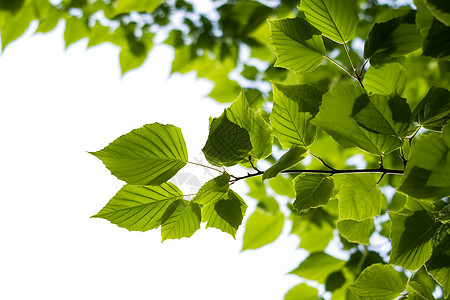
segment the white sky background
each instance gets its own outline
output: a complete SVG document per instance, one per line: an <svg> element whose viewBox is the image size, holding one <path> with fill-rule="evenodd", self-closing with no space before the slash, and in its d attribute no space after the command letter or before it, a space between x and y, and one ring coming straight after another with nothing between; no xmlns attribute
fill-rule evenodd
<svg viewBox="0 0 450 300"><path fill-rule="evenodd" d="M181 128L187 144L190 160L202 159L201 150L206 140L209 116L220 116L224 107L205 97L211 88L210 84L197 80L191 75L169 77L169 66L173 53L168 48L153 50L144 66L121 77L118 62L118 47L103 45L86 50L86 40L64 49L62 25L57 30L47 35L28 36L9 45L0 57L0 184L1 188L0 231L0 299L10 300L23 299L109 299L157 299L235 300L246 299L273 300L282 299L287 290L301 281L299 277L285 274L296 267L305 255L297 248L299 239L287 235L290 225L286 226L283 237L274 243L259 250L241 252L243 227L238 232L237 240L215 229L199 230L192 238L162 242L159 229L146 232L130 232L105 220L88 218L101 209L124 183L112 176L99 160L86 152L99 150L119 136L148 123L157 122L176 125ZM203 183L212 177L198 169L182 169L182 173L194 172ZM248 199L247 217L254 211L255 201ZM238 183L232 187L243 194L246 185Z"/></svg>

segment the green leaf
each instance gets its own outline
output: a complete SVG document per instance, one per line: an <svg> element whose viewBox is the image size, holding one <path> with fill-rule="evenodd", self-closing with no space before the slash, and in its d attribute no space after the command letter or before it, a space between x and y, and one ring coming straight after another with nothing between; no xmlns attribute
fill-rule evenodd
<svg viewBox="0 0 450 300"><path fill-rule="evenodd" d="M418 104L414 110L413 115L414 121L422 126L427 129L432 130L440 131L450 118L450 93L447 89L439 87L432 86L422 101Z"/></svg>
<svg viewBox="0 0 450 300"><path fill-rule="evenodd" d="M206 228L212 227L220 230L231 235L235 238L235 235L238 228L241 225L243 217L247 208L247 206L242 198L233 191L229 190L226 197L213 204L207 205L203 207L202 212L202 221L207 223Z"/></svg>
<svg viewBox="0 0 450 300"><path fill-rule="evenodd" d="M414 3L417 8L416 17L416 25L421 35L421 36L425 38L428 34L433 22L434 18L424 1L426 0L414 0Z"/></svg>
<svg viewBox="0 0 450 300"><path fill-rule="evenodd" d="M275 164L265 171L262 177L263 180L272 178L276 176L281 172L290 168L294 166L301 161L307 156L308 152L306 148L296 146L292 146Z"/></svg>
<svg viewBox="0 0 450 300"><path fill-rule="evenodd" d="M187 164L187 152L185 143L181 131L178 127L171 125L165 125L157 123L152 123L131 131L115 140L102 150L91 153L102 161L112 174L130 184L159 185L172 177L182 168Z"/></svg>
<svg viewBox="0 0 450 300"><path fill-rule="evenodd" d="M424 0L428 8L433 16L441 22L447 26L450 26L450 5L448 1L444 0Z"/></svg>
<svg viewBox="0 0 450 300"><path fill-rule="evenodd" d="M405 289L405 284L403 283L399 274L393 267L387 265L375 264L365 269L354 283L349 288L362 300L392 300L399 296L401 292Z"/></svg>
<svg viewBox="0 0 450 300"><path fill-rule="evenodd" d="M164 183L159 186L125 185L119 191L108 203L105 207L100 210L97 214L92 217L97 218L102 218L108 220L112 223L132 231L145 231L159 227L162 218L165 212L172 203L183 198L183 194L176 186L171 183Z"/></svg>
<svg viewBox="0 0 450 300"><path fill-rule="evenodd" d="M433 254L429 260L426 264L426 269L429 274L440 284L442 288L444 293L444 297L447 298L450 294L450 228L447 224L447 226L441 226L438 231L438 233L435 237L435 249L433 250Z"/></svg>
<svg viewBox="0 0 450 300"><path fill-rule="evenodd" d="M179 239L183 237L191 237L199 228L200 230L201 213L200 205L190 202L186 200L178 200L171 203L165 212L161 219L161 229L162 241L169 239Z"/></svg>
<svg viewBox="0 0 450 300"><path fill-rule="evenodd" d="M341 269L345 265L346 261L338 259L323 252L316 252L310 254L296 269L290 272L290 274L294 274L309 280L313 280L321 283L325 283L325 281L330 274Z"/></svg>
<svg viewBox="0 0 450 300"><path fill-rule="evenodd" d="M293 181L294 187L296 194L296 198L293 204L293 208L300 212L300 211L312 208L321 206L326 205L333 194L334 187L334 183L333 179L329 176L324 175L320 174L299 174Z"/></svg>
<svg viewBox="0 0 450 300"><path fill-rule="evenodd" d="M268 123L262 118L260 110L255 110L251 108L243 89L240 94L230 107L226 109L226 115L229 120L242 128L247 129L253 149L252 153L254 157L261 159L267 157L272 151L272 144L273 140L272 129Z"/></svg>
<svg viewBox="0 0 450 300"><path fill-rule="evenodd" d="M147 58L149 49L152 47L152 39L153 35L149 33L145 33L139 40L133 36L127 35L127 42L122 45L121 50L119 54L119 59L121 70L122 75L131 70L137 68L143 64Z"/></svg>
<svg viewBox="0 0 450 300"><path fill-rule="evenodd" d="M246 227L243 238L243 244L242 251L250 249L256 249L266 245L275 241L282 231L285 219L284 214L279 211L274 214L266 212L258 207L253 214L249 218L246 223Z"/></svg>
<svg viewBox="0 0 450 300"><path fill-rule="evenodd" d="M402 143L397 137L391 136L387 136L372 132L359 126L352 116L356 100L367 102L367 94L364 93L363 89L355 84L350 85L337 85L330 89L323 97L323 101L318 114L310 122L323 129L335 139L338 143L344 147L351 147L356 146L370 153L378 155L388 153L400 147ZM366 100L360 100L365 98Z"/></svg>
<svg viewBox="0 0 450 300"><path fill-rule="evenodd" d="M119 1L115 2L115 6L114 15L124 14L129 13L134 11L137 12L144 12L151 13L164 1L162 0L117 0Z"/></svg>
<svg viewBox="0 0 450 300"><path fill-rule="evenodd" d="M270 179L269 182L270 187L274 190L274 192L280 195L286 196L289 198L295 198L295 193L292 182L292 178L290 177L285 177L284 175L280 175Z"/></svg>
<svg viewBox="0 0 450 300"><path fill-rule="evenodd" d="M89 40L88 47L90 47L101 44L101 43L109 41L111 39L111 35L110 28L102 25L97 21L93 27L92 28L89 34Z"/></svg>
<svg viewBox="0 0 450 300"><path fill-rule="evenodd" d="M207 142L202 150L208 162L216 166L232 166L238 163L248 156L249 152L252 150L252 146L249 135L247 130L239 126L228 120L226 112L224 112L221 117L212 119L210 125L210 129Z"/></svg>
<svg viewBox="0 0 450 300"><path fill-rule="evenodd" d="M411 12L403 16L395 18L385 22L375 24L369 34L364 46L364 58L370 58L371 65L378 66L393 60L394 59L405 55L421 47L422 42L415 25L415 12L411 10Z"/></svg>
<svg viewBox="0 0 450 300"><path fill-rule="evenodd" d="M345 220L341 220L337 223L337 227L340 233L347 241L360 244L369 245L369 240L371 236L375 229L374 225L373 218L370 218L360 221L349 219Z"/></svg>
<svg viewBox="0 0 450 300"><path fill-rule="evenodd" d="M6 46L10 43L18 38L26 31L29 26L31 21L35 18L35 11L33 5L27 4L26 5L22 5L18 11L10 11L4 12L0 11L1 43L2 47L2 51L5 50Z"/></svg>
<svg viewBox="0 0 450 300"><path fill-rule="evenodd" d="M213 204L222 199L226 196L229 190L230 180L230 175L227 173L223 173L223 174L206 182L197 193L195 197L190 201L197 203L201 205L206 205Z"/></svg>
<svg viewBox="0 0 450 300"><path fill-rule="evenodd" d="M403 210L399 213L389 212L391 223L391 231L390 236L392 247L389 264L398 265L410 270L415 270L420 268L431 256L433 248L433 237L436 231L434 218L430 216L426 210L419 210L415 211Z"/></svg>
<svg viewBox="0 0 450 300"><path fill-rule="evenodd" d="M411 137L416 131L418 126L410 126L411 114L411 110L405 99L397 95L392 96L372 95L368 97L359 97L355 102L352 113L352 117L357 121L358 125L372 132L381 134L387 136L396 136L401 144L401 138Z"/></svg>
<svg viewBox="0 0 450 300"><path fill-rule="evenodd" d="M391 64L386 64L379 68L370 67L364 76L364 86L369 95L371 94L388 95L398 94L399 95L403 92L406 86L406 71L404 67L397 63L389 63Z"/></svg>
<svg viewBox="0 0 450 300"><path fill-rule="evenodd" d="M357 0L342 0L338 1L332 0L302 0L300 3L299 9L305 13L306 20L322 32L322 34L338 43L347 43L354 35L359 20L357 10Z"/></svg>
<svg viewBox="0 0 450 300"><path fill-rule="evenodd" d="M298 285L289 290L286 294L284 298L284 300L296 300L300 299L305 300L314 300L318 299L318 290L314 288L309 286L305 283L302 283Z"/></svg>
<svg viewBox="0 0 450 300"><path fill-rule="evenodd" d="M321 33L307 22L306 20L298 18L285 18L287 19L269 20L271 31L271 42L274 48L277 59L275 66L285 68L300 73L313 70L320 65L326 53Z"/></svg>
<svg viewBox="0 0 450 300"><path fill-rule="evenodd" d="M419 136L419 139L412 149L410 159L407 165L400 185L398 191L416 198L425 199L441 198L450 195L450 163L448 153L450 149L450 129L447 124L443 129L442 134L435 133L431 133Z"/></svg>
<svg viewBox="0 0 450 300"><path fill-rule="evenodd" d="M424 55L443 60L450 60L450 26L446 26L437 20L433 20L432 24L424 41L422 46Z"/></svg>
<svg viewBox="0 0 450 300"><path fill-rule="evenodd" d="M407 288L408 298L410 300L435 300L435 299L431 292L424 286L420 283L416 281L409 281L406 290Z"/></svg>
<svg viewBox="0 0 450 300"><path fill-rule="evenodd" d="M292 145L307 147L313 143L316 133L316 127L309 122L318 112L320 103L322 98L322 94L317 88L307 85L291 85L273 84L274 100L273 109L270 116L270 120L276 134L284 148L288 148Z"/></svg>
<svg viewBox="0 0 450 300"><path fill-rule="evenodd" d="M339 191L336 195L339 201L339 216L340 220L353 219L351 220L363 221L371 217L378 216L380 213L383 206L383 201L384 197L377 185L379 175L373 174L346 174L344 175L337 175L333 176L337 187Z"/></svg>
<svg viewBox="0 0 450 300"><path fill-rule="evenodd" d="M65 28L64 35L65 47L67 48L72 44L78 41L83 38L88 37L89 34L87 24L85 19L83 18L79 18L72 16L65 18Z"/></svg>

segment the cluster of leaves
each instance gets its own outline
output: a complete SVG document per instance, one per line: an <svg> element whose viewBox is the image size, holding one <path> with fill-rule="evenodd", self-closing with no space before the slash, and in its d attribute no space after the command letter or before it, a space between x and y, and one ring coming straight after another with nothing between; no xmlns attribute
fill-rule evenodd
<svg viewBox="0 0 450 300"><path fill-rule="evenodd" d="M291 233L300 236L300 247L311 253L292 273L324 285L333 299L435 299L432 293L440 287L443 300L450 294L450 208L447 198L450 194L450 129L447 123L450 116L449 72L450 68L450 7L442 0L414 0L417 11L407 7L393 8L370 1L344 0L302 0L296 10L297 1L274 2L270 7L255 1L231 1L214 8L221 14L217 21L207 15L199 14L193 5L184 1L103 1L69 0L53 6L45 0L0 1L0 23L2 48L22 34L33 20L40 21L36 32L49 32L64 18L66 23L64 37L67 46L85 37L89 38L89 46L110 42L121 47L120 60L123 73L141 65L161 31L169 34L164 42L176 48L172 71L183 73L192 71L217 83L210 96L221 102L235 101L220 116L210 119L208 136L203 151L207 160L221 175L206 182L191 201L169 180L189 162L182 131L173 125L149 124L120 137L100 151L93 152L116 177L127 183L96 216L130 230L144 231L161 227L162 240L190 237L199 229L201 222L235 236L246 212L246 202L229 187L236 182L245 180L250 188L248 195L258 201L257 208L247 221L242 249L255 249L273 242L280 234L286 222L292 222ZM285 299L315 299L328 296L302 282L286 294ZM337 233L342 250L351 257L344 261L325 252ZM257 89L244 90L227 75L237 67L247 86ZM225 168L239 164L250 169L249 174L241 177L228 173ZM359 154L367 168L354 169L347 161ZM259 84L270 81L272 89L266 101L257 90L265 91ZM384 253L372 244L377 240L385 241L392 249ZM249 59L245 62L240 55L246 47L250 49ZM289 198L288 208L281 208L279 198ZM253 59L267 62L264 66L250 65ZM262 172L257 162L271 166ZM177 28L175 20L181 13L182 20ZM364 42L364 49L360 52L356 44ZM392 195L381 191L394 190Z"/></svg>

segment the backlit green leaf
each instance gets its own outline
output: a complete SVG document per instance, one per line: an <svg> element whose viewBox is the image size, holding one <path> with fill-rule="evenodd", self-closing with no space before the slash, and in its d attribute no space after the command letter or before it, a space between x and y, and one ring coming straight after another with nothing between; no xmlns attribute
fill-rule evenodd
<svg viewBox="0 0 450 300"><path fill-rule="evenodd" d="M286 294L284 298L284 300L296 300L300 299L305 300L314 300L318 299L318 293L317 289L314 288L309 286L305 283L302 283L298 285L289 290Z"/></svg>
<svg viewBox="0 0 450 300"><path fill-rule="evenodd" d="M294 274L309 280L313 280L321 283L325 283L326 278L332 273L341 269L345 265L346 261L338 259L323 252L316 252L310 254L296 269L290 272L290 274Z"/></svg>
<svg viewBox="0 0 450 300"><path fill-rule="evenodd" d="M65 47L67 48L72 44L89 35L87 26L86 19L82 18L79 18L72 16L65 18L65 25L64 35Z"/></svg>
<svg viewBox="0 0 450 300"><path fill-rule="evenodd" d="M286 177L282 175L271 178L269 181L270 186L277 194L289 197L290 198L295 198L295 193L292 182L292 178L290 177Z"/></svg>
<svg viewBox="0 0 450 300"><path fill-rule="evenodd" d="M305 13L306 20L322 32L323 35L341 44L346 43L353 37L359 20L357 12L357 0L342 0L338 1L330 0L302 0L300 3L299 9Z"/></svg>
<svg viewBox="0 0 450 300"><path fill-rule="evenodd" d="M406 71L403 66L397 63L393 63L389 64L386 64L379 68L370 67L367 72L364 76L364 86L366 90L369 94L389 95L396 94L400 95L406 87Z"/></svg>
<svg viewBox="0 0 450 300"><path fill-rule="evenodd" d="M271 31L271 42L274 48L277 59L275 66L282 67L300 73L312 70L319 66L323 59L326 52L320 31L311 26L306 20L298 18L287 18L278 20L269 20Z"/></svg>
<svg viewBox="0 0 450 300"><path fill-rule="evenodd" d="M153 123L134 130L120 137L115 140L102 150L91 153L102 161L112 174L130 184L158 185L166 181L172 177L182 168L187 164L187 152L185 143L180 129L172 125L165 125L157 123Z"/></svg>
<svg viewBox="0 0 450 300"><path fill-rule="evenodd" d="M357 122L352 118L353 110L356 100L366 102L368 96L364 93L363 89L354 84L351 85L336 85L325 94L319 112L314 119L310 122L323 129L335 139L338 143L344 147L351 147L356 146L370 153L379 155L384 153L388 153L400 147L402 143L397 137L382 135L365 129L359 126Z"/></svg>
<svg viewBox="0 0 450 300"><path fill-rule="evenodd" d="M263 180L272 178L276 176L282 171L290 168L294 166L301 161L307 156L308 152L306 148L296 146L292 146L275 164L265 171L262 177Z"/></svg>
<svg viewBox="0 0 450 300"><path fill-rule="evenodd" d="M433 250L433 254L429 260L426 264L426 269L429 274L440 284L444 292L445 299L450 295L450 227L445 225L438 229L438 233L435 237L435 249Z"/></svg>
<svg viewBox="0 0 450 300"><path fill-rule="evenodd" d="M200 230L201 213L200 205L195 203L184 200L178 200L171 203L165 212L161 219L161 230L162 240L171 239L179 239L183 237L191 237L199 228Z"/></svg>
<svg viewBox="0 0 450 300"><path fill-rule="evenodd" d="M119 59L122 75L131 70L140 67L145 61L147 59L148 53L152 45L152 34L145 33L142 38L138 39L134 37L127 36L127 42L123 44L119 55Z"/></svg>
<svg viewBox="0 0 450 300"><path fill-rule="evenodd" d="M444 0L424 0L428 8L433 16L441 22L447 26L450 26L450 4L448 1Z"/></svg>
<svg viewBox="0 0 450 300"><path fill-rule="evenodd" d="M230 175L227 173L223 173L223 174L206 182L197 193L195 197L191 201L199 204L204 205L213 204L222 199L226 196L229 190L230 179Z"/></svg>
<svg viewBox="0 0 450 300"><path fill-rule="evenodd" d="M294 187L296 194L296 198L293 204L293 207L300 212L300 211L315 207L326 205L333 194L334 184L333 179L329 176L324 175L320 174L299 174L293 181Z"/></svg>
<svg viewBox="0 0 450 300"><path fill-rule="evenodd" d="M246 223L246 227L243 238L243 245L242 250L252 249L256 249L273 242L281 234L283 227L285 219L284 214L279 211L274 214L265 211L259 208L257 208L253 214L249 218Z"/></svg>
<svg viewBox="0 0 450 300"><path fill-rule="evenodd" d="M450 118L450 93L447 89L433 86L430 89L424 99L418 104L414 110L413 115L416 122L422 126L427 129L440 131Z"/></svg>
<svg viewBox="0 0 450 300"><path fill-rule="evenodd" d="M129 13L133 11L138 12L144 12L151 13L164 1L162 0L119 0L115 3L115 7L114 14L117 15L122 14Z"/></svg>
<svg viewBox="0 0 450 300"><path fill-rule="evenodd" d="M308 122L317 114L322 97L322 93L317 88L307 85L291 85L273 84L274 98L274 103L272 112L270 118L273 127L278 138L284 147L288 148L292 145L307 147L313 143L316 133L316 127Z"/></svg>
<svg viewBox="0 0 450 300"><path fill-rule="evenodd" d="M232 166L238 163L248 156L249 152L252 150L252 146L249 134L247 130L228 120L226 112L224 112L221 117L213 119L210 125L210 129L207 142L202 150L208 162L216 166Z"/></svg>
<svg viewBox="0 0 450 300"><path fill-rule="evenodd" d="M176 186L171 183L164 183L159 186L125 185L119 191L108 203L108 204L92 217L107 219L112 223L125 228L131 231L145 231L159 227L162 218L165 212L172 203L183 198L183 194Z"/></svg>
<svg viewBox="0 0 450 300"><path fill-rule="evenodd" d="M369 245L369 240L371 236L375 229L373 221L373 218L369 218L364 220L360 221L349 219L344 220L340 220L337 224L337 229L338 227L339 232L347 241L360 244Z"/></svg>
<svg viewBox="0 0 450 300"><path fill-rule="evenodd" d="M432 293L424 286L420 283L416 281L409 281L407 287L408 299L411 300L435 300L435 299Z"/></svg>
<svg viewBox="0 0 450 300"><path fill-rule="evenodd" d="M26 5L22 5L18 11L7 11L9 12L0 11L1 15L0 16L1 38L2 52L6 47L7 45L21 36L26 30L29 26L31 21L35 18L35 11L33 5L27 4Z"/></svg>
<svg viewBox="0 0 450 300"><path fill-rule="evenodd" d="M405 288L405 284L403 283L399 274L392 266L379 264L375 264L365 269L354 283L349 287L361 300L392 300L398 297Z"/></svg>

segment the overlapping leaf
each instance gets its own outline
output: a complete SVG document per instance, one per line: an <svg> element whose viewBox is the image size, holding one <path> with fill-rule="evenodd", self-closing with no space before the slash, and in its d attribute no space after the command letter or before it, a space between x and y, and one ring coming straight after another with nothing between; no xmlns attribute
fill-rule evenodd
<svg viewBox="0 0 450 300"><path fill-rule="evenodd" d="M406 71L404 67L397 63L389 63L391 64L386 64L379 68L370 67L364 76L364 86L366 90L369 94L389 95L396 94L400 95L406 87Z"/></svg>
<svg viewBox="0 0 450 300"><path fill-rule="evenodd" d="M261 209L262 208L257 208L247 221L243 238L243 245L242 250L252 249L256 249L273 242L278 238L282 231L285 219L283 212L278 211L274 213L267 212Z"/></svg>
<svg viewBox="0 0 450 300"><path fill-rule="evenodd" d="M369 245L369 240L371 236L375 229L373 218L368 218L361 221L354 220L350 219L341 220L337 223L337 227L340 233L347 241L360 244Z"/></svg>
<svg viewBox="0 0 450 300"><path fill-rule="evenodd" d="M330 0L302 0L300 3L299 9L305 13L306 20L322 32L323 35L341 44L346 43L353 37L359 20L357 12L357 0L342 0L338 1Z"/></svg>
<svg viewBox="0 0 450 300"><path fill-rule="evenodd" d="M165 125L157 123L153 123L134 130L120 137L115 140L102 150L91 153L101 160L114 176L131 184L154 185L158 185L166 181L176 174L179 170L185 166L187 162L187 152L184 140L180 129L172 125Z"/></svg>
<svg viewBox="0 0 450 300"><path fill-rule="evenodd" d="M333 179L329 176L324 175L320 174L299 174L293 181L294 187L296 194L296 198L293 203L293 207L300 212L300 211L315 207L326 205L333 194L334 184Z"/></svg>
<svg viewBox="0 0 450 300"><path fill-rule="evenodd" d="M288 18L277 20L269 20L271 31L271 42L274 48L277 59L275 66L282 67L300 73L312 70L319 66L323 59L326 52L321 34L318 30L311 25L306 20L299 18Z"/></svg>
<svg viewBox="0 0 450 300"><path fill-rule="evenodd" d="M192 200L192 201L201 205L206 205L213 204L222 199L226 196L229 190L230 179L230 175L228 173L224 173L217 177L210 180L203 185Z"/></svg>
<svg viewBox="0 0 450 300"><path fill-rule="evenodd" d="M307 85L293 85L291 86L279 84L273 84L274 98L274 104L270 119L276 135L284 147L288 148L292 145L307 147L313 143L316 133L316 127L308 122L317 114L322 97L322 93L317 88Z"/></svg>
<svg viewBox="0 0 450 300"><path fill-rule="evenodd" d="M318 290L314 288L309 286L305 283L302 283L298 285L289 290L286 294L284 298L284 300L295 300L299 299L306 300L314 300L318 299Z"/></svg>
<svg viewBox="0 0 450 300"><path fill-rule="evenodd" d="M294 166L301 161L307 156L308 152L306 148L296 146L292 146L289 151L284 154L275 164L265 171L262 177L263 180L272 178L276 176L281 172Z"/></svg>
<svg viewBox="0 0 450 300"><path fill-rule="evenodd" d="M183 198L183 194L176 186L171 183L164 183L159 186L125 185L119 191L94 217L108 220L112 223L125 228L131 231L146 231L160 226L163 215L172 203Z"/></svg>
<svg viewBox="0 0 450 300"><path fill-rule="evenodd" d="M325 283L326 278L333 272L341 269L345 265L346 261L338 259L323 252L316 252L310 254L297 268L290 272L290 274L294 274L309 280L313 280L321 283Z"/></svg>
<svg viewBox="0 0 450 300"><path fill-rule="evenodd" d="M435 247L432 255L430 259L426 264L426 269L428 273L432 275L435 280L440 284L444 292L445 299L450 295L450 228L447 223L446 227L445 225L440 227L435 237Z"/></svg>
<svg viewBox="0 0 450 300"><path fill-rule="evenodd" d="M434 17L447 26L450 26L450 5L447 1L443 0L424 0L428 8Z"/></svg>
<svg viewBox="0 0 450 300"><path fill-rule="evenodd" d="M161 230L162 240L171 239L179 239L183 237L191 237L199 228L200 230L201 213L200 205L195 203L184 200L176 200L170 204L161 219Z"/></svg>
<svg viewBox="0 0 450 300"><path fill-rule="evenodd" d="M434 87L433 85L430 89L424 99L418 104L414 110L413 115L414 121L422 126L427 129L440 131L450 118L450 93L447 89L440 87Z"/></svg>

